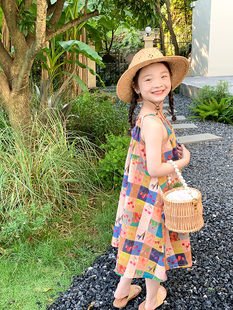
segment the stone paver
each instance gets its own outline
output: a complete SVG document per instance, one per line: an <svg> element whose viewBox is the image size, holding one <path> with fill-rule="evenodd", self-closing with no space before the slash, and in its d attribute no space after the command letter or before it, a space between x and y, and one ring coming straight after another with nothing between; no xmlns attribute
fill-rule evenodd
<svg viewBox="0 0 233 310"><path fill-rule="evenodd" d="M191 123L180 123L178 124L174 124L171 126L175 129L187 129L194 128L198 128L195 124Z"/></svg>
<svg viewBox="0 0 233 310"><path fill-rule="evenodd" d="M214 140L220 140L223 138L209 133L205 133L203 134L189 135L177 137L177 141L182 144L189 144L202 142Z"/></svg>

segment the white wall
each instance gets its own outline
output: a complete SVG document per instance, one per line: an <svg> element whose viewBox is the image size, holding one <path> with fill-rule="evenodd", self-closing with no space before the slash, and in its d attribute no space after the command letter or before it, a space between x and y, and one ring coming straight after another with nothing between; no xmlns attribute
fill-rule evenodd
<svg viewBox="0 0 233 310"><path fill-rule="evenodd" d="M233 0L212 0L211 15L210 33L209 50L209 57L208 76L222 76L233 75Z"/></svg>
<svg viewBox="0 0 233 310"><path fill-rule="evenodd" d="M193 10L192 49L191 70L193 76L222 76L233 75L233 0L199 0L194 2L195 6Z"/></svg>
<svg viewBox="0 0 233 310"><path fill-rule="evenodd" d="M191 66L192 76L207 76L208 72L209 45L210 32L211 2L213 0L199 0L193 3L196 5L193 9L192 37L192 51Z"/></svg>

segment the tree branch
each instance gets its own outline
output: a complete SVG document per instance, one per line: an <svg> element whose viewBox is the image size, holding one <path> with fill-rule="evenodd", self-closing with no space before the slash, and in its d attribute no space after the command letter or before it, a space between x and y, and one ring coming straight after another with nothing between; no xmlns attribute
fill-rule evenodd
<svg viewBox="0 0 233 310"><path fill-rule="evenodd" d="M8 79L3 71L0 71L0 105L4 107L5 107L5 105L8 101L9 96L10 94L10 90L9 86Z"/></svg>
<svg viewBox="0 0 233 310"><path fill-rule="evenodd" d="M165 0L165 3L167 8L168 20L171 20L172 22L171 17L170 5L170 1L169 0Z"/></svg>
<svg viewBox="0 0 233 310"><path fill-rule="evenodd" d="M34 0L25 0L25 9L26 11L29 10L30 7L33 1Z"/></svg>
<svg viewBox="0 0 233 310"><path fill-rule="evenodd" d="M4 62L7 62L10 66L13 62L13 61L11 57L7 51L4 47L2 42L0 40L0 63L2 67L4 66Z"/></svg>
<svg viewBox="0 0 233 310"><path fill-rule="evenodd" d="M159 0L156 0L155 2L155 6L156 10L159 15L164 21L166 23L166 25L168 21L164 15L162 14L160 6Z"/></svg>
<svg viewBox="0 0 233 310"><path fill-rule="evenodd" d="M51 4L50 0L47 0L47 7L48 5L47 10L47 17L51 15L51 13L52 15L56 7L56 3L52 4Z"/></svg>
<svg viewBox="0 0 233 310"><path fill-rule="evenodd" d="M13 61L11 57L4 47L1 41L0 42L0 63L2 68L4 72L6 77L7 77L9 84L10 85L11 85L12 79L11 72L11 68Z"/></svg>
<svg viewBox="0 0 233 310"><path fill-rule="evenodd" d="M36 27L35 40L31 47L28 49L23 60L23 64L22 65L18 76L16 89L19 90L24 86L24 82L26 81L35 57L41 50L43 46L45 41L46 25L46 17L47 1L45 0L37 0L37 10Z"/></svg>
<svg viewBox="0 0 233 310"><path fill-rule="evenodd" d="M85 0L85 2L84 15L88 14L87 13L87 8L88 0Z"/></svg>
<svg viewBox="0 0 233 310"><path fill-rule="evenodd" d="M55 9L52 16L49 21L49 22L51 26L50 30L53 31L54 28L57 24L61 16L62 11L64 6L65 0L57 0L56 4Z"/></svg>
<svg viewBox="0 0 233 310"><path fill-rule="evenodd" d="M99 14L98 10L96 10L92 12L87 14L84 16L75 19L62 26L51 33L49 32L46 33L46 41L49 41L56 36L66 31L71 28L80 24L84 21L87 20L92 17L96 16L100 15Z"/></svg>
<svg viewBox="0 0 233 310"><path fill-rule="evenodd" d="M37 10L36 27L35 42L33 43L31 52L32 52L34 58L38 53L39 53L45 41L46 27L46 19L47 1L45 0L37 0Z"/></svg>
<svg viewBox="0 0 233 310"><path fill-rule="evenodd" d="M172 40L173 46L174 44L175 51L175 55L179 55L179 49L177 41L175 32L174 31L172 23L172 19L170 9L170 0L165 0L165 2L167 9L167 14L168 18L166 22L164 18L164 20L167 24Z"/></svg>
<svg viewBox="0 0 233 310"><path fill-rule="evenodd" d="M5 16L5 17L9 31L10 36L11 38L12 44L15 48L16 53L17 52L22 50L26 43L25 38L22 33L21 34L19 30L17 27L17 23L18 17L17 8L15 4L15 0L9 0L7 1L2 1L2 3L1 7Z"/></svg>

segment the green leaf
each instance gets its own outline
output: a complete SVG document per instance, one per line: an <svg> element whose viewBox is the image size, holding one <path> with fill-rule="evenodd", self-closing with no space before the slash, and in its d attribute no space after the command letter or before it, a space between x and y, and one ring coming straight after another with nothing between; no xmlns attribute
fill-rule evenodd
<svg viewBox="0 0 233 310"><path fill-rule="evenodd" d="M105 85L100 76L92 69L86 65L83 64L77 60L76 63L76 64L82 68L87 68L90 72L92 74L98 77L104 88L105 86Z"/></svg>
<svg viewBox="0 0 233 310"><path fill-rule="evenodd" d="M102 25L109 30L114 30L115 26L115 25L109 18L102 16L104 17L101 17L99 21L101 24Z"/></svg>
<svg viewBox="0 0 233 310"><path fill-rule="evenodd" d="M76 81L79 85L83 91L87 91L88 89L88 88L85 84L80 78L79 76L75 75L74 76L74 77Z"/></svg>
<svg viewBox="0 0 233 310"><path fill-rule="evenodd" d="M49 71L50 68L49 67L46 63L42 63L41 66L42 68L48 71Z"/></svg>
<svg viewBox="0 0 233 310"><path fill-rule="evenodd" d="M43 52L42 52L38 54L37 57L38 58L42 61L46 63L47 62L47 58L44 54Z"/></svg>
<svg viewBox="0 0 233 310"><path fill-rule="evenodd" d="M96 51L94 51L91 47L84 43L76 40L72 40L68 41L60 41L58 42L61 47L65 50L70 52L75 51L73 52L81 53L90 59L94 61L101 66L105 66L104 65L101 58Z"/></svg>
<svg viewBox="0 0 233 310"><path fill-rule="evenodd" d="M85 27L88 32L90 35L93 41L97 42L101 42L102 40L101 35L100 37L100 32L94 27L93 27L89 24L85 24Z"/></svg>
<svg viewBox="0 0 233 310"><path fill-rule="evenodd" d="M123 21L122 26L128 29L130 29L132 27L128 24L130 23L124 22Z"/></svg>

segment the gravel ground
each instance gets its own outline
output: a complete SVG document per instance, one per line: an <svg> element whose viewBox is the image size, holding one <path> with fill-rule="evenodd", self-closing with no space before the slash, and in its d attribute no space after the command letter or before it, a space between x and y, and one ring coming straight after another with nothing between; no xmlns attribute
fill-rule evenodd
<svg viewBox="0 0 233 310"><path fill-rule="evenodd" d="M232 214L233 196L232 190L233 184L233 126L208 121L204 123L198 120L194 122L199 127L195 129L176 130L177 136L199 133L211 133L222 137L221 141L204 142L187 146L191 153L191 162L183 171L183 175L189 185L198 188L203 193L204 218L205 224L201 231L190 234L193 260L193 267L186 269L179 269L168 271L168 279L163 285L167 288L168 295L165 302L159 309L191 310L208 309L224 310L233 309L233 294L232 287L233 267L233 258L232 230L233 218ZM97 259L94 263L84 274L74 277L70 289L63 293L58 298L48 309L53 310L78 310L97 309L106 310L117 309L112 306L114 291L119 279L113 271L116 257L116 249L110 247L108 251ZM190 112L187 107L192 101L188 98L178 94L175 97L175 107L179 115L189 116ZM141 285L143 289L139 297L129 303L125 309L129 310L138 309L138 305L145 299L145 289L144 280L136 279L132 282Z"/></svg>

